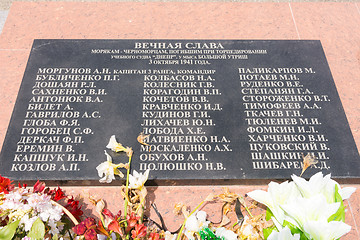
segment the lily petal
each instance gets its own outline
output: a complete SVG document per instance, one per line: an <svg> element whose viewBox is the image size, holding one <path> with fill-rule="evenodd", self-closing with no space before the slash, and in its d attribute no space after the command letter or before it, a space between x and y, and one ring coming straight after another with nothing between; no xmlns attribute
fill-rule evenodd
<svg viewBox="0 0 360 240"><path fill-rule="evenodd" d="M285 205L281 205L281 207L286 213L286 220L298 227L299 229L303 229L306 222L311 221L326 220L338 210L340 206L340 202L334 203L327 203L326 199L322 194L317 194L316 196L309 198L303 198L301 197Z"/></svg>
<svg viewBox="0 0 360 240"><path fill-rule="evenodd" d="M339 190L339 194L340 194L343 200L348 199L349 199L352 194L356 191L356 188L352 187L347 187L343 188Z"/></svg>
<svg viewBox="0 0 360 240"><path fill-rule="evenodd" d="M287 227L285 227L278 232L274 231L269 235L267 239L270 240L299 240L300 238L300 234L298 234L292 235L290 229Z"/></svg>
<svg viewBox="0 0 360 240"><path fill-rule="evenodd" d="M309 221L304 224L304 228L305 232L311 235L312 239L317 240L331 240L338 239L342 236L347 233L351 230L351 226L339 221L334 221L328 222L325 220L321 220L317 221Z"/></svg>

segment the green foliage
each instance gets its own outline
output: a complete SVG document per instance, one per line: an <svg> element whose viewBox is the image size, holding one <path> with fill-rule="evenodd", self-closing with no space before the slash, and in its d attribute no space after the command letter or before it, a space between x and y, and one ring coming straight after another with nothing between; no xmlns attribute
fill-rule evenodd
<svg viewBox="0 0 360 240"><path fill-rule="evenodd" d="M32 239L37 240L44 239L45 233L45 226L43 222L42 222L40 218L37 218L33 224L27 236L31 238Z"/></svg>
<svg viewBox="0 0 360 240"><path fill-rule="evenodd" d="M20 220L15 221L7 225L0 230L0 240L11 240L15 234L17 228L19 224Z"/></svg>
<svg viewBox="0 0 360 240"><path fill-rule="evenodd" d="M334 195L335 202L340 202L340 206L336 213L329 217L328 222L333 221L340 221L345 222L345 208L343 202L343 200L340 194L339 195L339 190L338 185L335 185L335 197Z"/></svg>
<svg viewBox="0 0 360 240"><path fill-rule="evenodd" d="M311 238L308 238L306 234L300 230L300 229L289 222L285 220L283 224L284 228L285 227L287 226L290 230L293 236L295 234L300 234L300 240L308 240Z"/></svg>
<svg viewBox="0 0 360 240"><path fill-rule="evenodd" d="M268 222L271 218L272 217L274 216L270 209L268 207L266 210L266 219Z"/></svg>
<svg viewBox="0 0 360 240"><path fill-rule="evenodd" d="M200 231L200 236L202 240L222 240L221 238L217 237L216 236L209 228L204 228L204 229Z"/></svg>
<svg viewBox="0 0 360 240"><path fill-rule="evenodd" d="M264 229L263 230L264 239L267 239L270 234L275 230L276 232L277 228L275 226L271 226L273 227L269 227Z"/></svg>

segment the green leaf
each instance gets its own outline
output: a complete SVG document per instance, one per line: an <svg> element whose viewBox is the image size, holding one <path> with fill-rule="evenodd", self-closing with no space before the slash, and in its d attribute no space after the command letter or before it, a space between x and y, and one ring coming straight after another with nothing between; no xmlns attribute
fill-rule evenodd
<svg viewBox="0 0 360 240"><path fill-rule="evenodd" d="M18 220L16 221L11 223L5 226L5 227L0 230L0 240L11 240L15 234L17 228L19 224L20 220Z"/></svg>
<svg viewBox="0 0 360 240"><path fill-rule="evenodd" d="M343 202L343 200L340 194L339 193L339 188L337 184L335 184L335 202Z"/></svg>
<svg viewBox="0 0 360 240"><path fill-rule="evenodd" d="M44 239L45 233L45 226L43 222L42 222L40 218L37 218L33 224L27 236L31 238L32 239L36 240L40 239Z"/></svg>
<svg viewBox="0 0 360 240"><path fill-rule="evenodd" d="M205 228L199 232L200 234L201 239L204 240L221 240L221 238L216 237L216 236L209 228Z"/></svg>
<svg viewBox="0 0 360 240"><path fill-rule="evenodd" d="M299 234L300 234L300 240L308 240L310 239L307 235L306 233L302 232L302 230L297 227L289 222L285 220L283 225L284 227L287 226L291 231L292 235Z"/></svg>
<svg viewBox="0 0 360 240"><path fill-rule="evenodd" d="M335 197L335 202L340 202L340 206L336 213L329 217L328 222L333 221L340 221L345 222L345 209L342 198L338 191L339 191L338 185L335 185L335 194L334 199Z"/></svg>
<svg viewBox="0 0 360 240"><path fill-rule="evenodd" d="M284 221L283 225L284 227L286 226L290 229L292 234L301 233L303 232L297 227L291 223L285 220Z"/></svg>
<svg viewBox="0 0 360 240"><path fill-rule="evenodd" d="M263 229L264 240L265 239L267 239L270 234L275 230L278 229L274 226L266 228Z"/></svg>
<svg viewBox="0 0 360 240"><path fill-rule="evenodd" d="M267 207L266 214L266 219L268 222L271 218L272 217L274 216L270 209L268 208Z"/></svg>

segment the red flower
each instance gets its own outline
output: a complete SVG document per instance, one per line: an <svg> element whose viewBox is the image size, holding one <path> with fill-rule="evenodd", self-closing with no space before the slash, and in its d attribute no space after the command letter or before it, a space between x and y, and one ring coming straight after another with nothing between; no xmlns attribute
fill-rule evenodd
<svg viewBox="0 0 360 240"><path fill-rule="evenodd" d="M121 213L122 213L120 209L115 217L115 219L119 220L120 216L121 218Z"/></svg>
<svg viewBox="0 0 360 240"><path fill-rule="evenodd" d="M135 230L133 230L131 231L133 239L134 238L140 238L146 236L147 231L147 227L143 224L136 224L135 226Z"/></svg>
<svg viewBox="0 0 360 240"><path fill-rule="evenodd" d="M0 193L5 192L3 193L7 194L14 189L14 185L13 185L11 180L7 178L3 177L0 174Z"/></svg>
<svg viewBox="0 0 360 240"><path fill-rule="evenodd" d="M149 239L147 240L159 240L160 236L159 233L152 232L151 234L150 232Z"/></svg>
<svg viewBox="0 0 360 240"><path fill-rule="evenodd" d="M95 230L93 229L88 229L85 233L84 235L85 239L86 240L97 240L97 234Z"/></svg>
<svg viewBox="0 0 360 240"><path fill-rule="evenodd" d="M72 228L72 230L73 230L75 234L79 235L83 235L87 229L86 230L86 226L82 223L81 223L77 225Z"/></svg>
<svg viewBox="0 0 360 240"><path fill-rule="evenodd" d="M126 218L127 220L127 225L126 232L130 232L130 231L134 226L135 228L135 226L140 218L141 217L136 217L134 212L132 212L130 216L128 214Z"/></svg>
<svg viewBox="0 0 360 240"><path fill-rule="evenodd" d="M115 220L111 222L110 223L108 226L108 230L110 230L120 234L122 237L123 235L123 231L122 233L120 225L118 221Z"/></svg>
<svg viewBox="0 0 360 240"><path fill-rule="evenodd" d="M33 188L34 188L33 192L36 193L41 193L45 188L45 184L44 182L40 182L39 179L35 184Z"/></svg>
<svg viewBox="0 0 360 240"><path fill-rule="evenodd" d="M81 206L79 206L79 201L75 201L73 197L70 199L68 199L68 202L66 206L64 207L69 210L72 215L78 220L80 220L80 216L84 215L83 214L83 211L81 210Z"/></svg>
<svg viewBox="0 0 360 240"><path fill-rule="evenodd" d="M53 196L53 200L57 202L58 201L64 198L66 198L66 196L60 187L58 187L55 192L55 195Z"/></svg>
<svg viewBox="0 0 360 240"><path fill-rule="evenodd" d="M89 218L86 218L83 222L87 229L91 229L96 228L96 220L93 218L87 217Z"/></svg>
<svg viewBox="0 0 360 240"><path fill-rule="evenodd" d="M27 184L20 185L22 184L18 183L18 187L21 188L26 188L27 186Z"/></svg>
<svg viewBox="0 0 360 240"><path fill-rule="evenodd" d="M110 210L106 209L103 209L102 213L106 216L110 218L112 220L116 219L115 218L115 217Z"/></svg>
<svg viewBox="0 0 360 240"><path fill-rule="evenodd" d="M109 233L107 231L104 227L101 221L102 220L98 220L98 222L97 231L102 234L108 236L106 237L110 237Z"/></svg>

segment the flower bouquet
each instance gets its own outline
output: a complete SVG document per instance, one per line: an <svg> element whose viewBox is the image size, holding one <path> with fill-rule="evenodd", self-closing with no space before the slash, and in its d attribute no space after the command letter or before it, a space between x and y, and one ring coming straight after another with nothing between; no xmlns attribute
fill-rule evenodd
<svg viewBox="0 0 360 240"><path fill-rule="evenodd" d="M45 188L45 183L37 181L35 185L30 189L25 185L20 185L16 188L9 179L0 176L0 240L15 239L21 239L25 240L36 239L48 239L71 238L70 230L73 224L77 223L83 213L79 204L73 197L66 196L60 188L55 189Z"/></svg>

